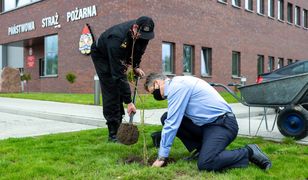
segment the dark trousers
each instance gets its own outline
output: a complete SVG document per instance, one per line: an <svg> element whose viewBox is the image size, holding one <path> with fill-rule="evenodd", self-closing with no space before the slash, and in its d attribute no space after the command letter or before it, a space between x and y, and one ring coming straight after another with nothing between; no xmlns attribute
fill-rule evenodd
<svg viewBox="0 0 308 180"><path fill-rule="evenodd" d="M122 121L122 116L125 114L123 105L123 101L120 95L117 85L113 79L109 69L109 66L108 61L102 58L97 54L95 50L92 49L92 51L91 56L98 76L100 81L101 89L102 93L103 109L103 114L107 122L106 124L107 124L109 131L109 136L113 136L116 135L118 128Z"/></svg>
<svg viewBox="0 0 308 180"><path fill-rule="evenodd" d="M219 171L230 168L243 167L247 167L249 162L248 155L248 150L244 148L233 150L225 150L228 145L236 138L238 131L238 127L236 119L234 115L229 114L218 117L217 120L212 123L201 126L195 125L188 117L184 117L180 126L177 133L177 137L182 141L185 146L190 152L196 149L200 152L198 160L198 166L199 170L215 171ZM164 122L167 117L167 112L161 117L162 125Z"/></svg>

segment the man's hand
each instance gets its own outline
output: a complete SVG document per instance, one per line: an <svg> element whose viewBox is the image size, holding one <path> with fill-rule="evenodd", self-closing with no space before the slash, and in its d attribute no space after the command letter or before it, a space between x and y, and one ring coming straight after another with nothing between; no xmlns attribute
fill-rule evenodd
<svg viewBox="0 0 308 180"><path fill-rule="evenodd" d="M131 113L136 113L136 108L134 104L133 103L129 103L127 107L127 112L130 117Z"/></svg>
<svg viewBox="0 0 308 180"><path fill-rule="evenodd" d="M143 70L139 68L135 68L134 71L135 75L139 76L140 77L144 77L145 75L145 74Z"/></svg>
<svg viewBox="0 0 308 180"><path fill-rule="evenodd" d="M165 161L163 160L157 159L152 165L152 167L162 167L165 163Z"/></svg>

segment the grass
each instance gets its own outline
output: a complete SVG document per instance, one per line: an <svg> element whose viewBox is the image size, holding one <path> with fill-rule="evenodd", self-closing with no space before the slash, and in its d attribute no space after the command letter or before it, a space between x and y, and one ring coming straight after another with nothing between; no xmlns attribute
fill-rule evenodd
<svg viewBox="0 0 308 180"><path fill-rule="evenodd" d="M198 171L196 165L196 161L190 162L185 162L180 159L189 154L180 141L176 139L171 151L171 157L178 161L163 168L154 168L137 164L136 163L128 165L123 163L122 159L132 155L142 157L142 138L136 145L128 146L106 142L107 136L107 129L97 129L92 130L28 138L9 139L0 141L0 179L184 179L271 179L304 179L308 178L308 146L296 144L289 140L287 144L267 141L257 138L247 138L239 137L227 148L239 148L249 143L256 143L266 152L273 162L273 167L270 171L265 172L253 165L242 169L232 169L222 173L202 172ZM145 129L149 154L153 159L157 154L157 149L153 147L150 136L151 132L160 130L161 126L146 126Z"/></svg>
<svg viewBox="0 0 308 180"><path fill-rule="evenodd" d="M18 98L27 99L38 100L51 101L68 103L72 103L89 105L93 105L94 103L94 95L92 94L75 94L53 93L37 93L31 92L33 93L0 93L0 97ZM147 94L143 94L136 98L136 102L137 100L136 106L140 108L149 109L166 108L167 106L167 101L156 101L152 96L152 95ZM228 103L235 103L238 101L234 98L229 94L225 92L220 93L225 99ZM143 99L144 103L141 103L141 98Z"/></svg>

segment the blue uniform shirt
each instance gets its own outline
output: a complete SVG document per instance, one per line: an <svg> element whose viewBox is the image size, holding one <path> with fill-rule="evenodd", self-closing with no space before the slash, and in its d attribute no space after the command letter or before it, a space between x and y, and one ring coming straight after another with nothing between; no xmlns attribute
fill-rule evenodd
<svg viewBox="0 0 308 180"><path fill-rule="evenodd" d="M159 157L168 157L169 155L170 149L182 120L183 116L185 116L192 120L193 123L199 126L215 121L217 117L218 117L228 112L232 112L231 108L215 89L203 80L190 76L178 76L169 81L169 79L165 80L165 85L164 94L168 101L168 115L163 128L161 142L160 141Z"/></svg>

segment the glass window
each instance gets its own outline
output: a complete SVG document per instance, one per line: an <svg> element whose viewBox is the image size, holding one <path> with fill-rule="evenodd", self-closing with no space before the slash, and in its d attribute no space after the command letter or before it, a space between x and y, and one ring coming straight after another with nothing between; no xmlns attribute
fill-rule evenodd
<svg viewBox="0 0 308 180"><path fill-rule="evenodd" d="M288 3L287 8L287 20L289 23L293 23L293 5L290 3Z"/></svg>
<svg viewBox="0 0 308 180"><path fill-rule="evenodd" d="M236 77L240 77L240 52L233 51L232 54L232 76Z"/></svg>
<svg viewBox="0 0 308 180"><path fill-rule="evenodd" d="M228 3L227 2L227 0L218 0L218 2Z"/></svg>
<svg viewBox="0 0 308 180"><path fill-rule="evenodd" d="M183 48L183 73L187 73L192 74L192 65L194 56L193 53L193 46L188 45L184 45Z"/></svg>
<svg viewBox="0 0 308 180"><path fill-rule="evenodd" d="M232 5L234 6L241 7L241 0L232 0Z"/></svg>
<svg viewBox="0 0 308 180"><path fill-rule="evenodd" d="M52 35L54 36L49 36L45 37L45 43L44 41L45 49L45 57L44 64L45 62L44 69L44 74L45 76L52 75L57 75L58 73L58 35Z"/></svg>
<svg viewBox="0 0 308 180"><path fill-rule="evenodd" d="M282 58L278 58L277 69L278 69L284 66L284 59Z"/></svg>
<svg viewBox="0 0 308 180"><path fill-rule="evenodd" d="M22 6L33 3L41 0L2 0L2 3L3 11L8 11Z"/></svg>
<svg viewBox="0 0 308 180"><path fill-rule="evenodd" d="M308 28L308 12L305 8L303 11L303 26L306 28Z"/></svg>
<svg viewBox="0 0 308 180"><path fill-rule="evenodd" d="M280 20L284 20L284 1L282 0L278 0L278 19Z"/></svg>
<svg viewBox="0 0 308 180"><path fill-rule="evenodd" d="M264 73L264 55L258 55L257 64L257 73L258 75Z"/></svg>
<svg viewBox="0 0 308 180"><path fill-rule="evenodd" d="M260 14L264 14L264 0L257 0L257 12Z"/></svg>
<svg viewBox="0 0 308 180"><path fill-rule="evenodd" d="M269 57L268 66L268 72L272 72L274 70L275 62L273 61L275 61L274 57L269 56L271 57Z"/></svg>
<svg viewBox="0 0 308 180"><path fill-rule="evenodd" d="M253 0L245 0L245 9L252 11L253 9Z"/></svg>
<svg viewBox="0 0 308 180"><path fill-rule="evenodd" d="M293 63L293 60L292 59L288 59L287 62L288 65Z"/></svg>
<svg viewBox="0 0 308 180"><path fill-rule="evenodd" d="M294 11L295 15L295 24L299 26L301 25L301 21L300 16L301 18L300 14L301 10L300 12L300 7L298 6L295 7L295 13Z"/></svg>
<svg viewBox="0 0 308 180"><path fill-rule="evenodd" d="M212 74L212 49L210 48L202 48L201 51L201 75L204 76L211 76Z"/></svg>
<svg viewBox="0 0 308 180"><path fill-rule="evenodd" d="M172 74L173 72L174 56L174 44L172 43L167 42L163 42L162 45L162 69L163 73Z"/></svg>
<svg viewBox="0 0 308 180"><path fill-rule="evenodd" d="M274 0L268 0L268 16L270 17L274 17L275 16L274 13L275 12L274 9L275 4Z"/></svg>

